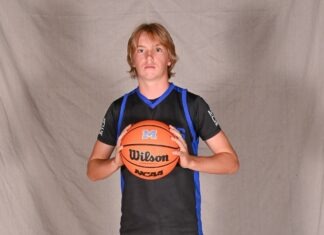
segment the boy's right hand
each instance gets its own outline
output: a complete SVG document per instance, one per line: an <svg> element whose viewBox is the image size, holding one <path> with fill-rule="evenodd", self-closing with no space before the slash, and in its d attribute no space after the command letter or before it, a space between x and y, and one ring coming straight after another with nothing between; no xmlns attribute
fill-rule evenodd
<svg viewBox="0 0 324 235"><path fill-rule="evenodd" d="M114 159L114 163L119 167L120 167L124 164L120 155L120 152L123 148L122 144L121 146L121 141L123 137L124 137L128 130L131 126L131 124L128 125L128 126L123 129L125 130L123 130L118 138L116 146L116 155Z"/></svg>

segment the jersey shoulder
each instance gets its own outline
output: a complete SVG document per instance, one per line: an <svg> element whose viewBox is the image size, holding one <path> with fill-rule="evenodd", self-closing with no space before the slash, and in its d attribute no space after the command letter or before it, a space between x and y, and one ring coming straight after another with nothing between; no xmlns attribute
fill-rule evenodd
<svg viewBox="0 0 324 235"><path fill-rule="evenodd" d="M190 112L194 114L195 113L196 113L200 106L201 107L208 107L208 105L204 99L200 96L196 94L189 91L187 91L187 101L189 108Z"/></svg>
<svg viewBox="0 0 324 235"><path fill-rule="evenodd" d="M194 125L199 135L203 140L207 140L221 131L221 128L214 114L211 110L209 104L200 96L191 92L187 92L187 101L190 114L193 120Z"/></svg>

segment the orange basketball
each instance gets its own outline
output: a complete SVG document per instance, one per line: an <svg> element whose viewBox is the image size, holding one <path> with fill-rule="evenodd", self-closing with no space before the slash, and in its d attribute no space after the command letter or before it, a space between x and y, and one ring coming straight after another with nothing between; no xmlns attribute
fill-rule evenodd
<svg viewBox="0 0 324 235"><path fill-rule="evenodd" d="M169 174L177 164L179 157L171 153L180 147L170 138L174 135L169 131L169 127L167 124L153 120L145 120L134 124L133 124L121 141L123 148L121 151L121 157L126 167L131 173L140 178L148 180L154 180L159 179Z"/></svg>

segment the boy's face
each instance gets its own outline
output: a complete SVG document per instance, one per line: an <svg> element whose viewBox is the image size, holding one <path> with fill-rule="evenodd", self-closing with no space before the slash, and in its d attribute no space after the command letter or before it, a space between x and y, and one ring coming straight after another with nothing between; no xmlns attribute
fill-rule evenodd
<svg viewBox="0 0 324 235"><path fill-rule="evenodd" d="M152 80L157 79L168 79L168 68L171 64L168 52L166 48L156 39L152 38L148 34L144 32L140 36L138 40L138 44L136 48L132 58L133 62L133 65L136 69L138 79Z"/></svg>

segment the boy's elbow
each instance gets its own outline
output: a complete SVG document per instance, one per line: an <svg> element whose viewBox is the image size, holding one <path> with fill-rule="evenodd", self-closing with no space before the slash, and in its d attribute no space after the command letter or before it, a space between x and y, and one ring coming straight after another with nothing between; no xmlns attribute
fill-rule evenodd
<svg viewBox="0 0 324 235"><path fill-rule="evenodd" d="M230 174L234 174L238 172L240 167L240 164L238 159L236 158L234 159L233 160L231 166L229 169L228 173Z"/></svg>
<svg viewBox="0 0 324 235"><path fill-rule="evenodd" d="M88 172L87 171L87 176L90 181L94 182L98 180L98 178L94 176L94 175Z"/></svg>
<svg viewBox="0 0 324 235"><path fill-rule="evenodd" d="M93 175L89 169L87 171L87 176L90 181L97 181L97 179L94 174Z"/></svg>
<svg viewBox="0 0 324 235"><path fill-rule="evenodd" d="M96 170L95 172L92 168L91 170L90 162L89 162L87 167L87 171L86 173L89 180L94 182L99 180L99 178L96 173Z"/></svg>
<svg viewBox="0 0 324 235"><path fill-rule="evenodd" d="M227 153L226 156L224 164L224 174L233 174L237 173L240 167L240 164L237 156L236 153Z"/></svg>

